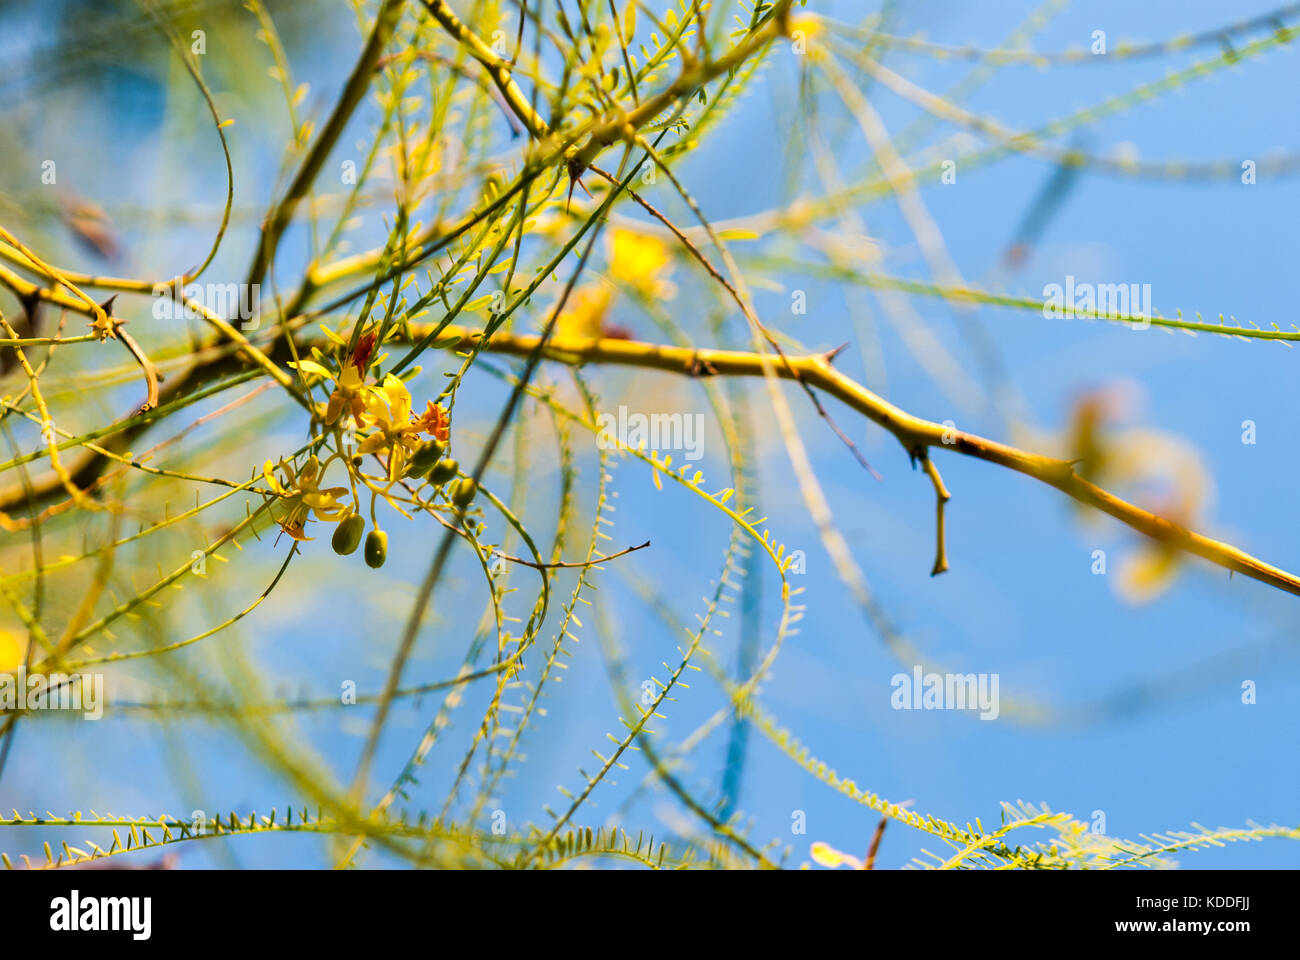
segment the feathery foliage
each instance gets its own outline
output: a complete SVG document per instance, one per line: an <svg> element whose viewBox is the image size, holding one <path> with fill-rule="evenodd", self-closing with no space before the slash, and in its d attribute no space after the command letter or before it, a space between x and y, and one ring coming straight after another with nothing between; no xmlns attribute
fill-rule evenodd
<svg viewBox="0 0 1300 960"><path fill-rule="evenodd" d="M935 495L933 575L949 569L943 460L965 457L1023 474L1126 526L1141 546L1125 576L1130 595L1155 594L1190 557L1298 595L1300 577L1206 533L1200 498L1143 499L1140 470L1096 404L1080 403L1062 432L1045 432L1000 399L1016 391L1000 352L1036 316L1050 337L1077 320L1198 336L1207 352L1231 338L1292 344L1300 329L1279 317L1184 318L1177 303L1092 302L1056 316L1049 295L1007 290L1007 274L967 283L924 199L928 187L1029 157L1052 170L1052 185L1006 262L1016 265L1080 176L1190 189L1243 175L1234 151L1191 162L1085 149L1078 133L1296 45L1300 7L1104 50L1038 48L1033 40L1068 4L1044 2L998 46L960 46L902 33L891 4L852 21L792 0L473 0L356 0L343 4L124 2L73 4L30 77L0 76L12 132L40 95L130 66L157 89L159 104L122 108L124 131L159 112L156 205L75 192L76 162L0 131L9 171L0 188L0 674L39 678L43 697L0 709L0 796L8 807L44 804L51 791L20 779L29 743L75 769L83 714L49 706L102 680L105 727L128 730L133 752L157 735L176 796L202 797L244 770L210 814L0 816L6 867L55 868L167 847L232 864L264 834L314 835L322 864L555 869L595 865L671 869L875 865L796 831L793 841L747 814L747 769L776 763L890 823L897 863L926 868L1099 869L1172 866L1179 854L1238 841L1300 838L1300 827L1255 825L1119 837L1045 805L1003 804L995 828L916 811L839 774L777 720L764 696L810 605L800 577L815 537L829 565L817 588L841 587L893 671L940 660L869 584L855 501L824 473L835 457L854 461L855 497L871 498L883 445L859 450L859 417L884 429ZM872 297L941 408L990 424L989 437L906 410L846 371L822 333L785 305L813 283ZM1142 81L1023 127L972 105L1002 70L1105 71L1118 62ZM730 185L694 176L746 112L769 107L783 126L770 156L732 155ZM705 409L711 462L624 427L620 406L682 432L692 420ZM66 780L99 807L132 761L119 755L89 779ZM1011 690L999 707L1005 722L1044 726L1054 709ZM1250 169L1263 183L1298 173L1300 152L1266 154ZM229 808L273 788L293 798L281 813ZM787 198L755 211L771 180L784 150ZM911 123L891 135L881 114L887 101L907 105ZM1145 455L1166 469L1181 449L1143 439ZM954 87L931 90L933 62L961 68ZM583 710L600 714L608 744L589 741ZM323 7L346 9L356 34L345 37ZM882 339L862 335L869 379ZM720 220L739 188L748 212ZM932 318L943 307L958 321L952 333ZM112 176L148 180L123 161Z"/></svg>

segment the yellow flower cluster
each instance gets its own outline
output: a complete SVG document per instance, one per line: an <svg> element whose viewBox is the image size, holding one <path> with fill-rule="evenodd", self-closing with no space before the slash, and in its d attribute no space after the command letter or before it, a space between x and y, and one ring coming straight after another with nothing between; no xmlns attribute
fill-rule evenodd
<svg viewBox="0 0 1300 960"><path fill-rule="evenodd" d="M328 402L316 406L316 422L324 425L333 436L335 449L323 462L313 454L299 467L282 459L277 466L268 460L262 470L267 487L282 509L277 523L294 540L307 541L306 523L311 519L339 524L331 542L339 554L350 554L357 549L365 523L360 514L360 497L363 488L371 493L370 516L375 526L366 539L365 561L375 567L382 565L386 552L386 535L375 522L375 502L382 498L394 504L392 487L400 481L428 476L438 486L458 476L458 463L444 456L449 439L449 415L442 405L427 401L425 412L416 416L407 384L390 372L379 384L368 383L369 369L383 359L375 356L376 336L371 333L359 337L354 349L340 351L341 361L331 361L317 351L315 359L301 359L292 365L305 377L333 383ZM349 486L322 486L327 468L338 459L348 473ZM373 455L384 465L383 475L373 476L361 470L365 456ZM460 488L469 481L461 481L454 501L468 500ZM326 331L341 348L344 340Z"/></svg>

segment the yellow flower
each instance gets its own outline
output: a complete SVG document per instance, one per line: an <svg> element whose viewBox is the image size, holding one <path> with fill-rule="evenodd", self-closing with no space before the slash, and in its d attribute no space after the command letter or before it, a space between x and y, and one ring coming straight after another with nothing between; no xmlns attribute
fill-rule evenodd
<svg viewBox="0 0 1300 960"><path fill-rule="evenodd" d="M325 418L326 424L334 424L346 408L359 423L365 405L365 398L372 388L365 387L365 374L373 358L377 335L372 332L361 336L355 349L348 358L336 380L336 386L328 403Z"/></svg>
<svg viewBox="0 0 1300 960"><path fill-rule="evenodd" d="M425 418L415 419L412 415L411 397L404 383L390 372L380 387L370 389L365 399L365 413L367 422L378 429L358 445L357 452L362 455L388 451L388 476L391 481L401 476L406 462L421 442L419 435L426 425Z"/></svg>
<svg viewBox="0 0 1300 960"><path fill-rule="evenodd" d="M352 365L347 365L337 379L335 389L331 395L326 409L325 422L331 425L336 422L345 410L359 422L365 407L364 396L367 391L361 376Z"/></svg>
<svg viewBox="0 0 1300 960"><path fill-rule="evenodd" d="M271 461L267 460L262 471L268 485L275 494L287 502L285 513L278 521L283 531L296 540L303 541L313 539L304 535L305 522L312 513L319 520L338 521L348 514L348 508L338 498L349 493L346 487L319 488L321 470L318 459L313 455L298 473L291 464L281 460L279 464L284 479L277 478Z"/></svg>

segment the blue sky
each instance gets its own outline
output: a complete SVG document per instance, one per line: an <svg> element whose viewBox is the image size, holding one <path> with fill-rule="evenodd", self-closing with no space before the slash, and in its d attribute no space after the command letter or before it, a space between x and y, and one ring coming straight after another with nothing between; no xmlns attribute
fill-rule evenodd
<svg viewBox="0 0 1300 960"><path fill-rule="evenodd" d="M1296 598L1199 562L1184 565L1170 588L1142 606L1121 600L1113 582L1119 560L1137 546L1136 536L1109 519L1085 524L1069 499L1036 481L957 454L935 453L948 487L948 572L932 579L934 504L930 485L892 438L831 401L830 409L882 476L872 480L792 388L787 394L839 525L881 605L928 662L999 677L1002 698L1042 705L1064 719L1040 725L955 711L893 711L889 678L907 671L865 621L819 543L775 431L758 439L763 514L780 542L806 553L806 574L790 577L808 611L763 687L762 703L837 772L890 799L954 822L996 821L1000 801L1043 802L1089 821L1100 810L1112 835L1296 820L1300 786ZM1280 344L1161 332L984 307L976 313L1042 432L1060 431L1083 392L1126 383L1138 398L1127 426L1176 435L1197 452L1214 486L1201 527L1284 569L1300 569L1291 480L1300 464L1293 350ZM1006 289L1032 298L1070 274L1083 281L1149 283L1155 308L1291 329L1300 186L1295 179L1193 183L1137 180L1086 171ZM0 788L0 807L145 813L282 807L291 794L226 734L194 723L166 728L119 716L91 725L44 721L24 727ZM327 697L347 678L365 692L379 689L409 601L435 542L430 531L394 526L387 577L336 568L321 540L292 565L281 588L240 626L245 649L277 684ZM651 539L653 546L599 575L594 601L612 621L635 682L675 661L679 640L624 582L623 575L652 580L678 620L691 624L720 569L730 525L691 494L670 486L656 492L644 467L629 459L613 472L619 507L611 534L620 547ZM1274 51L1088 127L1083 145L1097 154L1133 142L1144 160L1248 160L1300 143L1295 52ZM28 127L30 154L66 157L81 192L101 203L220 202L220 172L208 149L190 165L164 148L210 137L202 116L168 112L158 87L123 81L98 93L122 111L89 122L129 130L120 155L97 165L61 126ZM927 373L868 292L789 272L774 279L807 293L809 313L784 321L789 293L759 292L758 310L811 349L851 343L836 364L914 414L1006 441L1010 428L987 407L959 408ZM781 205L797 59L783 51L709 143L677 170L713 220L740 217ZM619 723L591 621L526 748L528 758L498 798L512 825L538 821ZM1018 155L920 190L963 277L973 286L1000 281L996 266L1053 166ZM758 842L779 839L798 865L817 839L860 854L878 818L805 775L754 731L738 805ZM1216 51L1202 48L1166 58L1074 66L1003 68L963 106L1021 129L1103 100ZM1268 3L1071 3L1033 38L1035 50L1087 45L1100 28L1110 41L1162 39L1263 13ZM481 611L482 587L463 554L453 565L405 677L412 684L452 676ZM906 2L896 32L996 48L1031 9L1021 3ZM179 847L183 865L318 865L326 852L314 839L266 838ZM621 402L707 412L702 388L677 377L588 370L608 408ZM280 158L267 134L233 96L223 101L236 117L237 203L266 205ZM352 708L301 717L300 733L344 780L354 767L369 717ZM858 212L883 252L882 271L925 280L929 272L895 203L887 198ZM177 272L176 256L205 248L205 231L137 222L129 229L138 274ZM326 18L329 56L290 49L324 105L356 45L348 13ZM400 767L440 701L425 697L397 709L374 768L380 790ZM438 806L476 718L477 689L457 713L452 737L432 755L413 803ZM1279 840L1182 855L1184 866L1297 867L1300 846ZM655 726L663 743L686 736L722 703L718 687L700 673ZM506 396L497 380L472 375L456 407L468 435L485 432ZM940 299L912 298L917 313L973 379L979 375L954 313ZM251 541L226 576L231 596L252 598L285 551ZM895 50L884 63L931 91L948 90L966 68ZM715 734L689 759L683 782L707 798L717 793L727 738ZM673 315L702 344L711 342L695 284L679 263ZM255 462L301 444L303 424L288 416L247 441ZM661 790L633 805L627 823L664 832L685 815ZM894 823L887 832L879 864L896 868L937 843ZM637 759L580 822L602 824L644 774ZM876 85L871 100L892 133L916 115L915 108ZM533 508L550 524L555 463L539 452ZM771 643L780 608L772 569L763 573L761 648ZM835 155L847 175L871 155L856 128L846 128ZM249 223L233 233L218 268L237 275L252 249ZM728 485L721 438L712 426L702 468L715 488ZM87 108L57 92L22 95L68 119ZM217 596L177 630L193 633L236 602ZM625 304L614 317L648 340L659 336L646 316ZM718 655L731 662L740 612L715 640ZM583 493L589 496L597 468L592 449L583 450ZM517 613L531 600L532 581L521 576ZM190 757L195 780L174 776L180 756ZM1096 549L1107 551L1108 575L1091 572ZM864 317L880 330L879 345L861 337ZM1255 682L1257 703L1241 703L1242 682ZM791 834L794 812L806 813L807 834ZM1242 443L1244 420L1256 423L1256 443ZM31 849L9 833L0 850ZM859 16L856 4L837 4L835 16Z"/></svg>

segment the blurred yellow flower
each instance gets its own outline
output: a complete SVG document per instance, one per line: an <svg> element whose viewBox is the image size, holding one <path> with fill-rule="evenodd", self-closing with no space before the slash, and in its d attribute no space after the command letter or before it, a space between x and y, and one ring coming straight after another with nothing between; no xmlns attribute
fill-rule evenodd
<svg viewBox="0 0 1300 960"><path fill-rule="evenodd" d="M822 26L820 18L810 14L804 14L791 17L789 25L791 34L800 33L806 38L810 39L822 33Z"/></svg>
<svg viewBox="0 0 1300 960"><path fill-rule="evenodd" d="M0 629L0 672L11 672L24 664L26 651L26 640L18 635L7 630Z"/></svg>
<svg viewBox="0 0 1300 960"><path fill-rule="evenodd" d="M611 291L603 285L591 285L580 288L572 293L564 310L557 319L556 336L567 337L595 339L602 335L603 323L611 301Z"/></svg>
<svg viewBox="0 0 1300 960"><path fill-rule="evenodd" d="M1180 556L1176 549L1152 541L1141 546L1131 554L1122 558L1115 583L1117 591L1122 598L1135 605L1149 602L1166 589L1172 582L1177 572Z"/></svg>
<svg viewBox="0 0 1300 960"><path fill-rule="evenodd" d="M626 229L617 229L613 232L612 251L609 264L609 273L612 278L627 284L650 296L669 299L675 294L675 287L666 281L666 275L671 269L673 259L670 249L655 236Z"/></svg>
<svg viewBox="0 0 1300 960"><path fill-rule="evenodd" d="M1210 478L1195 450L1177 438L1162 433L1135 429L1122 433L1112 446L1110 473L1137 490L1148 509L1175 524L1186 527L1198 527L1211 498L1212 486ZM1172 583L1184 558L1183 554L1171 545L1144 538L1134 552L1121 560L1115 584L1120 596L1131 603L1139 604L1152 600Z"/></svg>
<svg viewBox="0 0 1300 960"><path fill-rule="evenodd" d="M1212 483L1198 453L1184 441L1167 433L1138 428L1112 430L1113 421L1130 412L1136 404L1131 389L1119 384L1085 394L1075 405L1067 433L1067 455L1075 464L1076 472L1085 479L1111 489L1118 489L1153 513L1179 526L1197 527L1212 498ZM1127 602L1138 604L1152 600L1172 583L1184 558L1177 548L1145 537L1130 554L1121 559L1113 583L1117 593Z"/></svg>
<svg viewBox="0 0 1300 960"><path fill-rule="evenodd" d="M815 862L822 866L833 869L846 865L855 870L864 869L863 861L849 854L844 853L819 840L811 845L810 854Z"/></svg>
<svg viewBox="0 0 1300 960"><path fill-rule="evenodd" d="M673 259L670 249L656 237L628 229L614 229L608 268L609 279L629 287L643 295L661 300L671 299L676 293L676 287L666 279L672 268ZM606 322L613 299L613 288L607 283L598 281L574 290L570 295L557 321L556 334L560 337L591 339L606 337L628 338L627 329Z"/></svg>

